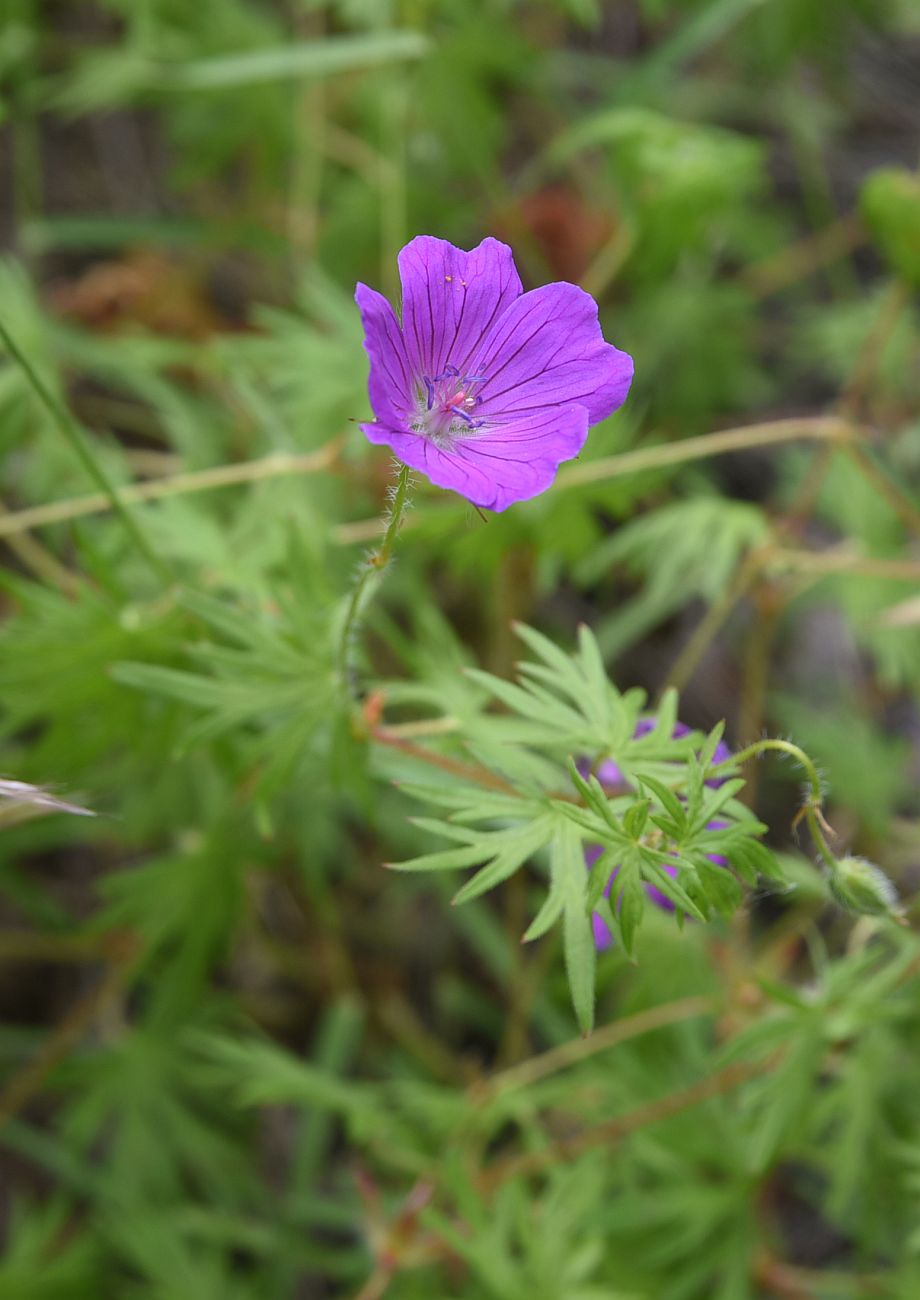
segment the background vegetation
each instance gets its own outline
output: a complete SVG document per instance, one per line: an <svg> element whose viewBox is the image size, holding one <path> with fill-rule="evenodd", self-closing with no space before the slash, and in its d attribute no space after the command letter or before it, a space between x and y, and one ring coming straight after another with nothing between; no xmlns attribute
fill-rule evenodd
<svg viewBox="0 0 920 1300"><path fill-rule="evenodd" d="M0 32L1 320L9 346L0 367L1 772L88 806L95 818L54 809L7 787L0 811L0 1297L4 1300L380 1300L738 1300L920 1295L920 800L920 318L920 8L914 0L5 0ZM395 294L396 250L418 231L470 246L490 232L513 244L526 284L572 278L596 295L607 335L637 358L634 392L547 495L484 522L461 500L421 484L392 569L370 612L357 715L331 657L345 592L377 528L391 466L352 423L367 415L366 367L352 291L358 277ZM653 705L660 752L635 756L633 774L694 773L691 741L668 748L677 687L681 720L706 732L724 719L735 751L766 734L788 736L822 765L834 850L867 856L896 884L901 918L854 914L832 897L800 819L802 771L773 754L746 766L729 814L756 846L694 896L709 920L685 923L649 907L598 960L594 1034L578 1035L590 1015L590 954L577 946L585 899L559 896L555 862L582 865L573 830L498 851L495 891L452 909L453 873L387 874L380 865L441 851L424 804L472 805L507 846L508 791L545 790L573 752L597 752ZM527 643L582 709L531 716L508 686L522 652L513 619L548 635ZM571 661L579 623L590 625L617 694L604 686L590 638ZM705 872L705 833L687 838L687 880ZM627 835L640 836L655 793L628 804Z"/></svg>

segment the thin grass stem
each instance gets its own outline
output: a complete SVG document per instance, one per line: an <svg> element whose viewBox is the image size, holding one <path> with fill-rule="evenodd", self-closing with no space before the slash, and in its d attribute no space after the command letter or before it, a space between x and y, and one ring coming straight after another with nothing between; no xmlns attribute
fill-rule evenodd
<svg viewBox="0 0 920 1300"><path fill-rule="evenodd" d="M155 551L129 511L125 503L99 462L73 416L53 395L20 348L2 320L0 320L0 338L10 356L20 369L36 396L49 413L53 422L88 474L122 522L127 533L159 579L168 581L171 576L165 564Z"/></svg>

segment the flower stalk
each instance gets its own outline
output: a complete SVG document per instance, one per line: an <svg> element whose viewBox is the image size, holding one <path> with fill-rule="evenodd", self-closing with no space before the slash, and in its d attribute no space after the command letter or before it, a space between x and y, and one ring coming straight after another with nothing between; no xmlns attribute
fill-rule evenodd
<svg viewBox="0 0 920 1300"><path fill-rule="evenodd" d="M391 490L392 497L383 538L379 547L367 556L358 571L346 605L344 617L338 638L337 661L340 678L347 693L354 700L358 695L358 676L354 655L365 611L375 588L390 563L397 536L407 509L411 484L411 468L400 464L395 484Z"/></svg>
<svg viewBox="0 0 920 1300"><path fill-rule="evenodd" d="M839 859L829 845L827 835L833 834L823 814L823 787L815 764L799 746L790 741L777 738L765 738L750 745L709 770L715 775L754 756L767 752L779 752L792 757L806 773L808 790L804 803L796 819L804 818L819 856L827 869L831 891L836 900L851 910L870 915L893 915L897 906L897 894L887 877L875 865L850 856Z"/></svg>

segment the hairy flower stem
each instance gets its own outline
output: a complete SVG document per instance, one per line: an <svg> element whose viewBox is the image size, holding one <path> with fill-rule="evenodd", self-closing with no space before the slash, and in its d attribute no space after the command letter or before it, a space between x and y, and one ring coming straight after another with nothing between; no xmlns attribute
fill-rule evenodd
<svg viewBox="0 0 920 1300"><path fill-rule="evenodd" d="M765 738L752 744L732 755L729 759L710 768L711 775L715 776L742 764L749 758L767 752L777 752L789 755L801 766L807 776L809 792L799 815L805 818L811 835L820 856L832 872L836 873L838 866L837 858L829 846L822 825L827 825L822 815L823 791L818 771L809 756L798 746L792 742L777 738Z"/></svg>
<svg viewBox="0 0 920 1300"><path fill-rule="evenodd" d="M411 475L411 468L401 464L392 495L392 503L388 513L384 536L379 548L369 554L358 571L347 605L338 641L337 661L342 682L349 696L355 700L358 696L358 674L354 659L354 653L360 631L364 613L375 588L390 562L395 543L408 503Z"/></svg>

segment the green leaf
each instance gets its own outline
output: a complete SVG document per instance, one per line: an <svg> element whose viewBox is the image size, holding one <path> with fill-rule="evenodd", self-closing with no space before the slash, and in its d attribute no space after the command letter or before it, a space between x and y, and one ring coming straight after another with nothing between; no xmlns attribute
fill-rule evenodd
<svg viewBox="0 0 920 1300"><path fill-rule="evenodd" d="M618 892L615 914L624 949L631 958L635 955L636 937L644 915L647 897L636 870L629 868L625 860L617 884L624 881Z"/></svg>
<svg viewBox="0 0 920 1300"><path fill-rule="evenodd" d="M191 1042L211 1064L210 1069L214 1076L231 1089L240 1105L250 1107L272 1102L300 1102L321 1110L344 1114L359 1114L376 1108L370 1087L341 1079L339 1075L323 1071L269 1042L253 1038L231 1038L215 1034L200 1033L192 1037Z"/></svg>
<svg viewBox="0 0 920 1300"><path fill-rule="evenodd" d="M664 691L658 704L656 721L654 729L650 734L656 737L656 739L668 740L672 738L678 718L679 694L675 688L669 687Z"/></svg>
<svg viewBox="0 0 920 1300"><path fill-rule="evenodd" d="M199 91L233 88L282 80L319 78L354 70L422 58L430 47L429 42L421 33L409 30L329 36L321 40L289 44L272 49L259 49L248 52L194 61L175 67L161 66L151 77L151 83L168 90Z"/></svg>
<svg viewBox="0 0 920 1300"><path fill-rule="evenodd" d="M611 874L619 868L623 857L622 850L608 848L604 850L591 866L586 897L586 904L589 912L593 912L603 897L606 886Z"/></svg>
<svg viewBox="0 0 920 1300"><path fill-rule="evenodd" d="M703 890L709 903L724 916L729 917L735 912L741 901L741 889L731 872L725 868L711 862L704 856L693 856L693 861Z"/></svg>
<svg viewBox="0 0 920 1300"><path fill-rule="evenodd" d="M522 942L530 942L544 935L556 922L562 914L566 900L567 876L561 865L559 853L551 850L549 865L549 889L546 897L538 912L522 937Z"/></svg>
<svg viewBox="0 0 920 1300"><path fill-rule="evenodd" d="M678 881L664 870L659 859L663 855L653 855L649 850L642 850L640 856L643 876L682 909L697 920L703 921L707 919L704 913L690 897Z"/></svg>
<svg viewBox="0 0 920 1300"><path fill-rule="evenodd" d="M818 1013L813 1009L800 1018L796 1033L785 1056L774 1073L761 1082L761 1103L754 1111L748 1150L751 1171L761 1175L781 1152L784 1146L802 1124L824 1055L825 1047Z"/></svg>
<svg viewBox="0 0 920 1300"><path fill-rule="evenodd" d="M623 818L623 828L627 836L633 840L638 840L642 834L647 823L650 807L650 801L646 799L633 803L625 812Z"/></svg>
<svg viewBox="0 0 920 1300"><path fill-rule="evenodd" d="M568 760L568 768L570 776L589 809L595 813L605 828L603 835L604 840L625 844L630 840L611 807L611 803L597 778L591 773L586 780L581 774L571 755ZM570 807L563 807L563 811L575 820L580 810Z"/></svg>
<svg viewBox="0 0 920 1300"><path fill-rule="evenodd" d="M564 914L563 927L565 960L570 992L577 1019L583 1034L591 1033L594 1021L594 989L596 954L592 925L586 902L587 875L580 837L568 823L561 822L553 842L552 851L558 858L556 869L564 881Z"/></svg>
<svg viewBox="0 0 920 1300"><path fill-rule="evenodd" d="M542 727L549 726L557 733L564 735L579 731L583 720L579 714L557 699L530 683L525 686L518 686L480 670L470 668L465 670L465 675L474 682L482 686L503 703L511 711L539 723Z"/></svg>
<svg viewBox="0 0 920 1300"><path fill-rule="evenodd" d="M864 219L872 235L894 272L911 285L920 287L920 178L917 173L900 167L885 167L872 172L865 182L860 195L860 208Z"/></svg>
<svg viewBox="0 0 920 1300"><path fill-rule="evenodd" d="M611 834L607 822L589 810L569 803L558 803L554 805L560 815L581 830L583 838L590 839L603 844L609 839L616 838ZM622 842L627 843L624 837Z"/></svg>
<svg viewBox="0 0 920 1300"><path fill-rule="evenodd" d="M513 624L516 635L528 645L561 680L576 678L572 659L550 639L527 624L517 622ZM532 665L521 664L522 669Z"/></svg>
<svg viewBox="0 0 920 1300"><path fill-rule="evenodd" d="M389 869L402 872L416 872L454 870L475 865L488 856L488 851L481 843L462 848L434 852L401 862L385 864Z"/></svg>
<svg viewBox="0 0 920 1300"><path fill-rule="evenodd" d="M584 583L596 582L621 564L630 575L644 579L639 592L602 619L597 628L597 641L608 659L649 632L653 627L698 596L709 602L715 601L731 581L744 553L762 540L768 527L763 510L749 503L732 501L708 494L667 504L627 522L581 558L575 575Z"/></svg>
<svg viewBox="0 0 920 1300"><path fill-rule="evenodd" d="M455 784L446 783L435 785L412 781L400 781L396 783L401 792L427 804L454 810L450 820L455 821L512 818L521 812L522 800L514 795L502 795L459 781Z"/></svg>
<svg viewBox="0 0 920 1300"><path fill-rule="evenodd" d="M674 792L663 783L645 773L637 778L641 786L649 789L660 801L682 836L687 823L686 807Z"/></svg>
<svg viewBox="0 0 920 1300"><path fill-rule="evenodd" d="M734 800L734 796L746 785L743 778L734 778L726 781L716 789L704 794L702 805L690 826L690 834L694 834L700 831L710 822L716 819L721 811ZM741 805L735 805L745 816L749 811Z"/></svg>
<svg viewBox="0 0 920 1300"><path fill-rule="evenodd" d="M410 817L410 823L419 829L428 831L462 844L475 844L481 842L483 837L482 832L471 828L434 818L422 817Z"/></svg>
<svg viewBox="0 0 920 1300"><path fill-rule="evenodd" d="M457 906L480 896L508 878L534 854L551 836L555 819L547 816L517 829L514 838L497 852L492 861L484 867L456 893L452 901Z"/></svg>
<svg viewBox="0 0 920 1300"><path fill-rule="evenodd" d="M758 874L777 880L785 880L786 876L781 864L775 855L757 839L747 837L742 840L729 841L724 850L733 866L747 876L752 884L756 882L756 878Z"/></svg>
<svg viewBox="0 0 920 1300"><path fill-rule="evenodd" d="M707 769L712 766L714 754L722 738L726 724L722 719L711 729L697 755L698 761L703 768Z"/></svg>
<svg viewBox="0 0 920 1300"><path fill-rule="evenodd" d="M587 625L581 624L578 631L579 651L579 659L594 707L594 712L603 730L608 730L609 711L611 690L598 643L591 630Z"/></svg>
<svg viewBox="0 0 920 1300"><path fill-rule="evenodd" d="M153 694L163 695L199 707L215 706L223 700L223 693L219 685L201 674L155 665L126 662L112 664L110 671L111 678L121 684Z"/></svg>

